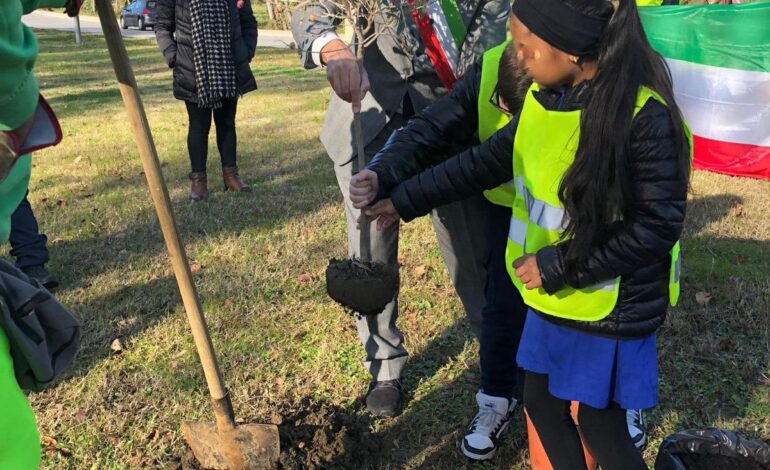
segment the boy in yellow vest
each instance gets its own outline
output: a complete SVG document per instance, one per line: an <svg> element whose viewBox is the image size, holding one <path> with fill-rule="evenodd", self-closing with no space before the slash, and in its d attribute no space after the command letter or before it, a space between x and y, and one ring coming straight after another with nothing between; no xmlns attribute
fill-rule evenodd
<svg viewBox="0 0 770 470"><path fill-rule="evenodd" d="M519 110L529 82L515 64L515 53L507 41L487 51L479 62L469 69L454 86L450 96L437 102L411 120L404 129L395 133L369 167L383 175L382 191L443 160L457 150L471 147L487 139L510 121L511 116ZM482 312L482 330L480 334L482 383L476 397L479 410L460 444L461 451L468 458L477 461L489 460L495 455L500 439L507 430L512 413L521 395L523 375L518 372L515 361L509 359L515 356L526 312L520 296L508 277L504 263L505 242L513 195L511 185L503 185L486 193L485 233L487 250L484 267L486 271L485 306ZM366 197L366 181L355 176L351 189L351 199L354 204L361 201L360 194Z"/></svg>

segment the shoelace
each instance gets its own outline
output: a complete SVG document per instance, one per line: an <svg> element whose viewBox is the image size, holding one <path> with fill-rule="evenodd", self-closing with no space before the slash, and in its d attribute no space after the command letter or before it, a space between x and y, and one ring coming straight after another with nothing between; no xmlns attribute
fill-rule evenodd
<svg viewBox="0 0 770 470"><path fill-rule="evenodd" d="M502 415L493 410L484 408L480 410L474 419L471 425L471 431L476 432L480 432L489 435L496 434L499 428L504 421L505 415Z"/></svg>

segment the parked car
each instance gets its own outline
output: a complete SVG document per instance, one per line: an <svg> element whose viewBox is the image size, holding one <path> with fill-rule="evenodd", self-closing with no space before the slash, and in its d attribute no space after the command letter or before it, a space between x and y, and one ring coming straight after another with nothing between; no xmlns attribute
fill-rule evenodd
<svg viewBox="0 0 770 470"><path fill-rule="evenodd" d="M156 16L157 4L156 0L134 0L121 11L120 16L120 24L123 29L128 29L129 26L134 26L141 30L145 30L149 27L154 27L156 20Z"/></svg>

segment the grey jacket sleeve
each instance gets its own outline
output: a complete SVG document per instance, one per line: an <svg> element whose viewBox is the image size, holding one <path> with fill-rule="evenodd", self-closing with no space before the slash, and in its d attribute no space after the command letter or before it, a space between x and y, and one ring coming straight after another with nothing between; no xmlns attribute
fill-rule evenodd
<svg viewBox="0 0 770 470"><path fill-rule="evenodd" d="M163 54L167 65L172 68L174 67L176 58L177 46L174 35L176 25L175 20L175 4L174 0L159 0L157 4L157 21L154 30L159 48Z"/></svg>
<svg viewBox="0 0 770 470"><path fill-rule="evenodd" d="M337 18L339 10L332 2L321 0L314 0L301 7L296 8L292 13L291 18L291 26L293 38L297 45L300 55L300 60L303 66L307 69L312 69L317 67L312 58L311 49L313 42L322 35L329 32L335 32L341 21Z"/></svg>

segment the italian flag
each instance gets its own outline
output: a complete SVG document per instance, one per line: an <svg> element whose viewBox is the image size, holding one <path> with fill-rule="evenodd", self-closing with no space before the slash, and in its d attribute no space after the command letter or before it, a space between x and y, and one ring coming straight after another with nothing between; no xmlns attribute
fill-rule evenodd
<svg viewBox="0 0 770 470"><path fill-rule="evenodd" d="M666 58L672 74L676 99L694 136L694 167L726 174L770 179L770 2L738 5L711 5L640 8L640 14L648 37L653 47Z"/></svg>

